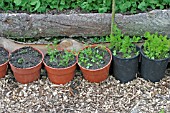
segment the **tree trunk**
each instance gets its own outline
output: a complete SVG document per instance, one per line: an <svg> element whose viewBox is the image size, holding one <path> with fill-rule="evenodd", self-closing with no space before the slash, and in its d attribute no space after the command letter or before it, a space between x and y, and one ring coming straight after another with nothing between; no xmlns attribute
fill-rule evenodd
<svg viewBox="0 0 170 113"><path fill-rule="evenodd" d="M0 15L0 36L10 37L14 37L18 38L23 37L43 37L64 36L71 36L69 37L77 36L81 36L85 37L90 36L102 36L109 35L111 31L111 14L105 13L101 14L97 13L81 14L68 14L70 15L62 14L57 15L45 14L31 14L31 15L23 13L21 14L9 14L3 13L1 14ZM169 36L170 38L170 10L155 10L147 13L143 13L132 15L128 15L116 14L115 17L115 21L124 34L129 35L134 35L143 36L143 34L147 31L153 33L157 32L161 34L165 34Z"/></svg>
<svg viewBox="0 0 170 113"><path fill-rule="evenodd" d="M114 34L114 30L115 18L115 0L112 0L112 14L111 27L111 33L109 34L113 35Z"/></svg>

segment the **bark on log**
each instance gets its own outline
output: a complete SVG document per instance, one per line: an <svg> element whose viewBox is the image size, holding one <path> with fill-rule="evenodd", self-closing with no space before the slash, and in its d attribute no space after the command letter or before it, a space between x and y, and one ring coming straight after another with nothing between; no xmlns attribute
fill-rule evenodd
<svg viewBox="0 0 170 113"><path fill-rule="evenodd" d="M0 36L11 37L43 37L64 36L71 36L69 37L78 36L101 36L108 35L110 34L111 18L111 14L104 13L104 14L95 13L85 14L68 14L70 15L62 14L57 15L45 14L27 14L23 13L17 14L11 14L1 13L0 16ZM147 13L143 13L132 15L128 15L116 14L115 16L115 20L118 25L118 27L122 29L123 33L130 35L134 35L143 36L143 34L147 31L151 32L152 33L157 32L161 34L165 34L169 36L170 38L170 9L168 10L155 10Z"/></svg>

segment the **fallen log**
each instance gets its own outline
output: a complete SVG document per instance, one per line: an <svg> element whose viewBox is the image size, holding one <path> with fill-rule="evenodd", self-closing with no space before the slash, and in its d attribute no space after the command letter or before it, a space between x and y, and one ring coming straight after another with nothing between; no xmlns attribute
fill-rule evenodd
<svg viewBox="0 0 170 113"><path fill-rule="evenodd" d="M81 36L85 37L90 36L102 36L109 35L110 33L111 18L111 14L105 13L101 14L97 13L77 14L68 14L70 15L64 14L55 15L47 14L33 14L19 13L13 14L1 13L0 16L0 36L20 38L25 37L29 38L36 37L44 37L65 36L73 37L76 36ZM170 9L168 10L154 10L150 12L146 13L141 13L133 15L128 15L116 14L115 16L115 20L118 25L118 27L122 30L124 34L130 35L134 35L143 36L143 34L147 31L151 32L152 33L158 32L160 34L168 35L170 38Z"/></svg>

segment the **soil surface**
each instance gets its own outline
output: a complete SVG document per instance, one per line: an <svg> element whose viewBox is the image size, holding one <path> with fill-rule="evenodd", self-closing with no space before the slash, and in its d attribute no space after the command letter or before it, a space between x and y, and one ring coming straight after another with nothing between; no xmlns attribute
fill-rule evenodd
<svg viewBox="0 0 170 113"><path fill-rule="evenodd" d="M7 51L2 47L0 47L0 65L4 63L8 60L9 52Z"/></svg>
<svg viewBox="0 0 170 113"><path fill-rule="evenodd" d="M65 56L66 55L64 51L59 51L56 55L54 61L50 62L50 57L47 53L44 58L44 62L49 66L55 68L64 68L72 66L76 61L76 56L74 54L70 53L71 56L69 56L68 61L68 63L65 62L66 58L62 56Z"/></svg>
<svg viewBox="0 0 170 113"><path fill-rule="evenodd" d="M81 56L80 57L81 51L78 57L78 61L81 66L85 68L87 68L88 63L93 64L87 69L99 69L105 66L109 63L111 57L108 51L104 49L98 48L91 48L92 50L92 54L90 55L87 53L88 54L84 53L83 52L83 56ZM81 57L85 60L88 59L86 63L84 62L80 62L80 59ZM97 54L101 56L103 57L102 61L101 59L98 59ZM96 62L92 62L92 58L95 58ZM96 52L96 51L100 51L97 53ZM95 57L92 57L93 56Z"/></svg>
<svg viewBox="0 0 170 113"><path fill-rule="evenodd" d="M22 48L21 48L11 53L10 58L10 60L9 60L12 65L18 68L27 68L35 66L41 62L42 60L42 55L36 50L31 47L24 47Z"/></svg>
<svg viewBox="0 0 170 113"><path fill-rule="evenodd" d="M139 50L135 51L132 51L130 55L130 58L133 58L139 55ZM121 52L117 52L115 56L119 58L120 58L124 59L126 57L122 56L125 55Z"/></svg>

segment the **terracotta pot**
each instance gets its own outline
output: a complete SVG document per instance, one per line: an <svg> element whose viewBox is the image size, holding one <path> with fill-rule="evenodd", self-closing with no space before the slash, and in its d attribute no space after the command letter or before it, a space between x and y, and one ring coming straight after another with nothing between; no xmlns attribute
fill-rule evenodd
<svg viewBox="0 0 170 113"><path fill-rule="evenodd" d="M0 78L6 77L5 76L7 71L8 65L9 60L6 61L6 62L0 65ZM7 50L4 48L7 52L8 50ZM9 53L10 52L8 52L8 53ZM8 55L9 57L9 54Z"/></svg>
<svg viewBox="0 0 170 113"><path fill-rule="evenodd" d="M43 59L43 56L44 58L43 54L39 49L33 48L34 49L39 52L42 56L42 59L40 63L35 66L28 68L18 68L14 66L9 62L10 65L14 75L15 79L19 82L23 84L26 84L34 81L39 79L40 75L41 68Z"/></svg>
<svg viewBox="0 0 170 113"><path fill-rule="evenodd" d="M43 62L45 66L46 71L47 69L47 73L50 81L55 84L65 84L73 79L73 78L75 74L76 67L77 61L71 66L66 68L53 68L49 66L43 61Z"/></svg>
<svg viewBox="0 0 170 113"><path fill-rule="evenodd" d="M4 62L6 63L0 65L0 78L1 78L5 77L7 71L8 65L8 61Z"/></svg>
<svg viewBox="0 0 170 113"><path fill-rule="evenodd" d="M112 55L111 51L107 48L106 49L109 53L111 57L109 63L105 66L102 68L93 70L91 69L87 69L83 67L78 63L79 66L82 72L85 79L91 82L97 82L98 83L105 80L105 78L106 80L109 74L109 71L112 59ZM92 46L88 46L83 49L83 50L89 47L93 47L91 48L98 46L96 45L90 45ZM79 55L81 51L79 53L78 56ZM77 55L77 60L78 58L78 57Z"/></svg>

